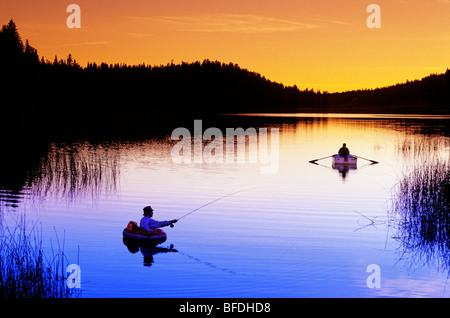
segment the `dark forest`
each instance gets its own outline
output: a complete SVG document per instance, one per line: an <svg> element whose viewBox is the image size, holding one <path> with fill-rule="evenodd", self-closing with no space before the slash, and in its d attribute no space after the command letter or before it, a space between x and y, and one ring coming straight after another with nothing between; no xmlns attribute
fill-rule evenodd
<svg viewBox="0 0 450 318"><path fill-rule="evenodd" d="M146 65L109 64L91 62L85 67L80 66L71 54L63 60L55 56L53 60L44 59L26 40L25 45L15 24L12 20L0 30L1 105L3 124L28 125L38 119L50 126L78 123L109 126L121 121L128 120L136 124L141 124L151 117L154 122L173 116L196 116L225 113L264 112L336 112L448 114L450 107L450 69L442 74L433 74L421 79L382 88L334 93L323 92L310 89L302 90L271 81L259 74L242 68L236 64L208 60L186 63L154 66Z"/></svg>

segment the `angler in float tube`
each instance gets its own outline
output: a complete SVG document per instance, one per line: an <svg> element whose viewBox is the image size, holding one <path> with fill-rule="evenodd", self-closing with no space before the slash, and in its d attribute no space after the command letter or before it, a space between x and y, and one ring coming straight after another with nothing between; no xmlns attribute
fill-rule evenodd
<svg viewBox="0 0 450 318"><path fill-rule="evenodd" d="M177 221L176 219L168 221L157 221L153 219L152 220L153 212L154 211L151 207L151 206L147 206L143 208L144 213L144 217L140 220L140 227L148 231L153 231L157 229L158 228L166 226L173 226L173 223L176 223Z"/></svg>

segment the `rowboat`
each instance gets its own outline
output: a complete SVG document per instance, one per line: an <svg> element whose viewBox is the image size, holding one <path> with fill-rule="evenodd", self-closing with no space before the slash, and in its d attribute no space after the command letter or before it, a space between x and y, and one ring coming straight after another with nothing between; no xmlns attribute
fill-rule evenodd
<svg viewBox="0 0 450 318"><path fill-rule="evenodd" d="M346 165L351 165L355 166L357 163L357 157L351 155L347 156L341 156L336 154L332 156L332 164L333 166Z"/></svg>

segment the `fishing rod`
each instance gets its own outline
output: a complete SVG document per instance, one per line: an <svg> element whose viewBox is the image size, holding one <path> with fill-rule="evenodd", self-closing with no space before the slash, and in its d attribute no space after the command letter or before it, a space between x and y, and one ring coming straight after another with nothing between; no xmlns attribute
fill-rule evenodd
<svg viewBox="0 0 450 318"><path fill-rule="evenodd" d="M177 219L176 220L178 221L183 218L209 205L225 198L241 192L247 191L258 187L251 187L253 188L248 188L239 190L228 194L218 198L203 205L185 214ZM170 227L173 227L173 224L170 224Z"/></svg>

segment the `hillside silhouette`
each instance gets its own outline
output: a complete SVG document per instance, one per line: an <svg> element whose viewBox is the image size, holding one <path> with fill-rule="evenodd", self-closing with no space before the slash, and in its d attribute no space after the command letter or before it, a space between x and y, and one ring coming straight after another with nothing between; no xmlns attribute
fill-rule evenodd
<svg viewBox="0 0 450 318"><path fill-rule="evenodd" d="M0 68L3 80L0 90L2 98L2 114L9 117L7 124L22 127L32 125L37 122L46 123L46 127L78 125L110 127L128 120L135 125L157 124L163 118L242 112L346 112L448 114L450 103L450 73L449 69L443 74L434 74L422 79L373 90L360 90L338 93L321 92L307 89L302 90L271 81L257 73L241 68L237 64L206 60L188 63L162 65L158 66L96 63L88 63L86 67L81 67L70 54L64 59L44 60L28 42L23 43L15 24L12 20L0 31Z"/></svg>

